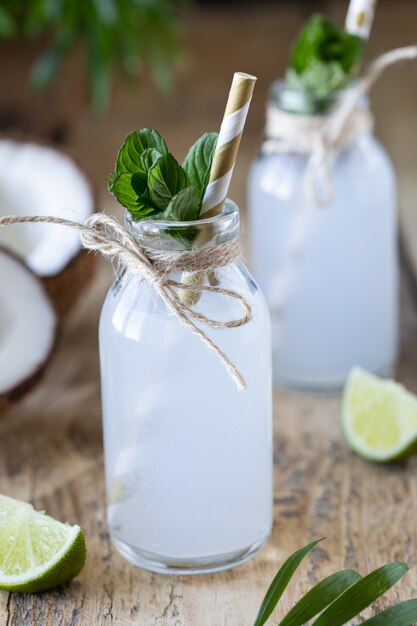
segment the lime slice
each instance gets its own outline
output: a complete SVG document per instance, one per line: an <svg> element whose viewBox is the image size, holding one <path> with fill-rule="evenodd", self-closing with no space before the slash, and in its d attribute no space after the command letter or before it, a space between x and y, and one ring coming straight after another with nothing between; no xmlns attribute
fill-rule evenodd
<svg viewBox="0 0 417 626"><path fill-rule="evenodd" d="M392 461L417 453L417 398L406 390L403 386L391 380L381 379L359 368L355 368L351 372L345 386L342 409L342 425L345 437L351 448L360 455L370 460L379 462Z"/></svg>
<svg viewBox="0 0 417 626"><path fill-rule="evenodd" d="M31 592L43 591L66 583L80 572L85 563L86 551L84 536L80 526L72 526L57 521L43 513L35 511L30 504L0 495L0 588L10 591Z"/></svg>

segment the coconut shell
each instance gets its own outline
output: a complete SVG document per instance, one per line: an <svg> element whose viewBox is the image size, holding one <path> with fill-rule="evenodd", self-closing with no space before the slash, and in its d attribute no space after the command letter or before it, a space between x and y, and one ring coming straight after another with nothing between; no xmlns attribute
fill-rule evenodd
<svg viewBox="0 0 417 626"><path fill-rule="evenodd" d="M50 304L55 314L55 326L50 348L48 353L42 362L37 366L35 370L24 379L17 382L16 386L5 392L0 394L0 414L4 413L25 397L30 391L34 389L41 380L47 367L54 355L57 344L59 332L59 323L54 305L45 288L43 286L44 297ZM3 246L0 246L0 254L5 254L9 256L25 268L25 270L33 276L34 280L38 281L42 287L42 281L24 262L20 257Z"/></svg>
<svg viewBox="0 0 417 626"><path fill-rule="evenodd" d="M44 373L52 358L55 351L55 346L40 367L37 369L35 373L23 381L10 391L0 395L0 415L7 412L9 410L26 396L30 392L36 387L43 377ZM54 341L54 347L56 344L56 337Z"/></svg>
<svg viewBox="0 0 417 626"><path fill-rule="evenodd" d="M83 290L91 280L94 273L95 263L95 256L80 248L79 253L72 257L64 268L55 275L47 276L40 276L59 316L65 316L70 310ZM74 156L58 147L54 144L26 133L18 132L0 133L0 141L6 140L21 144L30 143L53 150L73 163L87 181L92 200L93 212L97 210L97 195L90 178L85 170Z"/></svg>
<svg viewBox="0 0 417 626"><path fill-rule="evenodd" d="M56 311L59 317L65 316L76 302L82 291L92 279L94 274L96 262L96 256L85 250L81 250L69 263L62 271L54 276L46 277L41 278L45 288L53 303Z"/></svg>

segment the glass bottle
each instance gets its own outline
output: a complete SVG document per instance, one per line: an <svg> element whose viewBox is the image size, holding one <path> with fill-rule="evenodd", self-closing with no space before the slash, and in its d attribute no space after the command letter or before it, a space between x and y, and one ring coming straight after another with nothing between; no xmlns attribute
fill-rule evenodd
<svg viewBox="0 0 417 626"><path fill-rule="evenodd" d="M220 330L200 326L230 358L244 376L248 388L240 392L218 358L169 311L163 301L143 278L126 270L118 277L105 300L100 323L100 346L108 518L111 536L119 552L132 563L152 571L190 573L226 569L247 560L265 543L270 533L272 521L271 355L269 314L263 296L242 262L238 261L214 271L218 286L236 290L247 299L253 310L253 319L242 327ZM183 250L180 234L194 229L194 242L212 248L239 236L239 211L234 203L227 201L222 215L193 222L132 221L127 216L126 224L132 234L146 247L167 250ZM214 319L239 319L242 314L240 305L232 299L203 291L195 309Z"/></svg>
<svg viewBox="0 0 417 626"><path fill-rule="evenodd" d="M381 145L371 132L365 132L331 156L330 167L333 195L327 207L319 207L306 195L304 183L310 155L287 151L259 155L251 168L248 190L250 243L253 271L269 304L272 320L274 382L287 387L318 391L341 388L352 366L359 366L383 375L392 372L397 355L398 275L397 242L397 200L395 175L389 158ZM290 92L282 81L272 85L268 110L271 116L276 109L298 116L317 110L318 106L331 109L343 102L348 90L335 94L332 101L324 102L313 94L307 103L299 92ZM293 246L293 257L288 264L288 250ZM361 102L360 107L368 107L367 102Z"/></svg>

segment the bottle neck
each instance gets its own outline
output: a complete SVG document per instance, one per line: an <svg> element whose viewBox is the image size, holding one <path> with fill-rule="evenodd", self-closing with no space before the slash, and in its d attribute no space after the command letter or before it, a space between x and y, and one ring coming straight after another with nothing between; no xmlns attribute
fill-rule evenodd
<svg viewBox="0 0 417 626"><path fill-rule="evenodd" d="M341 106L350 96L352 92L357 86L357 81L352 81L345 89L336 90L325 96L322 95L317 91L298 90L290 89L286 86L285 80L278 80L272 84L269 94L268 103L268 110L276 109L289 114L321 118L329 116ZM358 104L358 108L367 109L369 105L367 96L363 96Z"/></svg>
<svg viewBox="0 0 417 626"><path fill-rule="evenodd" d="M176 222L176 221L146 219L135 222L129 212L125 213L125 223L128 230L141 245L149 249L177 252L207 248L214 249L238 237L240 229L239 210L236 204L229 200L226 200L222 213L210 218L193 221Z"/></svg>

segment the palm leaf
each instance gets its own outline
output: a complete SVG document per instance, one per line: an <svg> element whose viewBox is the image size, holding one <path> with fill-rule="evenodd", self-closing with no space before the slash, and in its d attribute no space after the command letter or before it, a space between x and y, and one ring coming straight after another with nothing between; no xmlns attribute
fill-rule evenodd
<svg viewBox="0 0 417 626"><path fill-rule="evenodd" d="M417 599L412 599L400 603L383 611L375 616L365 621L361 626L412 626L417 620Z"/></svg>
<svg viewBox="0 0 417 626"><path fill-rule="evenodd" d="M266 622L273 611L296 570L306 555L318 544L320 540L316 540L293 554L287 559L278 572L269 587L262 603L255 621L254 626L263 626Z"/></svg>
<svg viewBox="0 0 417 626"><path fill-rule="evenodd" d="M280 623L279 626L302 626L326 608L347 589L353 584L362 578L358 573L352 570L343 570L329 576L317 584L299 600Z"/></svg>
<svg viewBox="0 0 417 626"><path fill-rule="evenodd" d="M343 626L351 619L355 617L389 589L407 572L408 568L406 564L399 562L395 562L383 566L364 577L350 587L329 606L314 623L314 626Z"/></svg>

